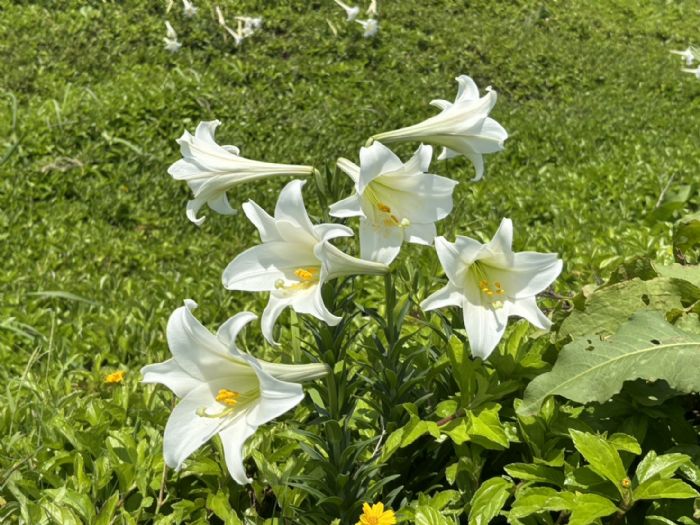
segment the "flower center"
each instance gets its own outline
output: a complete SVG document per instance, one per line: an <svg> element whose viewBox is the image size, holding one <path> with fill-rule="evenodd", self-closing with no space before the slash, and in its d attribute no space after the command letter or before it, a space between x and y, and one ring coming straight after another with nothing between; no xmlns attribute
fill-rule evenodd
<svg viewBox="0 0 700 525"><path fill-rule="evenodd" d="M220 389L214 399L224 407L220 412L209 412L206 407L201 407L196 410L196 414L201 417L210 418L220 418L228 416L239 410L241 406L251 401L259 396L259 389L254 389L243 394L239 392L226 389Z"/></svg>
<svg viewBox="0 0 700 525"><path fill-rule="evenodd" d="M505 299L505 291L499 281L491 280L488 276L483 267L477 262L472 265L472 268L477 279L482 298L486 300L493 308L497 309L503 307L503 299Z"/></svg>
<svg viewBox="0 0 700 525"><path fill-rule="evenodd" d="M297 282L286 283L284 279L278 279L275 283L275 288L279 290L294 291L298 291L307 289L319 283L320 268L316 267L301 267L294 270L293 273L298 280Z"/></svg>
<svg viewBox="0 0 700 525"><path fill-rule="evenodd" d="M400 218L394 214L391 207L385 203L380 201L376 194L372 189L372 183L365 189L365 194L372 205L382 214L384 225L388 227L397 227L404 228L410 226L411 222L408 218Z"/></svg>
<svg viewBox="0 0 700 525"><path fill-rule="evenodd" d="M238 398L240 397L240 393L233 391L225 389L220 389L215 399L218 402L229 407L235 406L238 402Z"/></svg>

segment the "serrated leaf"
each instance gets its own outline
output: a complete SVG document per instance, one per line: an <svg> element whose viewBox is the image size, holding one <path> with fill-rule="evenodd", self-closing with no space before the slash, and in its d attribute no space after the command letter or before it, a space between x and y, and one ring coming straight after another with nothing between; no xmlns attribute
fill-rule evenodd
<svg viewBox="0 0 700 525"><path fill-rule="evenodd" d="M469 525L486 525L498 514L509 497L514 484L510 481L500 477L495 477L483 482L473 496L471 502L471 509L469 515Z"/></svg>
<svg viewBox="0 0 700 525"><path fill-rule="evenodd" d="M685 393L700 390L700 337L680 330L669 324L660 312L643 312L636 313L614 336L602 341L595 336L580 338L565 346L551 371L535 378L526 388L523 401L518 408L519 413L525 415L535 415L546 398L552 395L559 395L580 403L604 402L620 391L624 382L640 378L651 381L663 379L672 387Z"/></svg>
<svg viewBox="0 0 700 525"><path fill-rule="evenodd" d="M685 464L690 463L690 457L684 454L674 453L657 456L654 451L650 451L640 462L636 470L636 480L641 484L648 480L655 478L666 479L672 477L676 470Z"/></svg>
<svg viewBox="0 0 700 525"><path fill-rule="evenodd" d="M499 418L500 405L496 405L491 407L483 408L477 411L468 411L466 419L467 423L467 431L471 440L489 449L498 449L507 448L509 445L508 437Z"/></svg>
<svg viewBox="0 0 700 525"><path fill-rule="evenodd" d="M686 483L677 479L650 479L638 486L633 492L633 499L638 500L673 499L682 499L699 497L700 495L696 490Z"/></svg>

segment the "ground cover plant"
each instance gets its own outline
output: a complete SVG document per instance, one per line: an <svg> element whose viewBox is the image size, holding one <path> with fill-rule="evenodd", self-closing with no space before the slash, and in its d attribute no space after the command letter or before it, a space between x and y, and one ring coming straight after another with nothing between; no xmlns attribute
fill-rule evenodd
<svg viewBox="0 0 700 525"><path fill-rule="evenodd" d="M698 268L698 82L671 51L693 44L700 15L689 3L643 2L379 2L379 31L371 38L333 2L201 2L190 18L177 3L166 14L167 2L0 2L0 45L3 51L0 115L0 210L3 271L0 275L0 344L2 388L0 411L0 521L4 523L343 523L401 522L410 523L637 524L697 523L700 450L698 439L700 272ZM246 158L314 166L302 193L313 224L336 222L328 207L353 193L353 181L335 165L338 156L359 163L358 153L369 137L422 121L432 114L427 101L454 98L454 77L464 74L499 93L490 115L510 133L503 152L487 155L484 180L473 184L474 166L464 158L433 162L430 171L457 181L452 212L437 223L438 233L451 242L460 234L487 243L506 216L514 222L514 251L556 252L565 264L560 277L537 297L539 306L554 323L548 332L513 317L494 352L476 359L458 307L426 311L420 304L450 281L433 249L406 243L386 276L330 279L322 291L327 310L343 318L335 327L304 313L284 312L271 334L281 347L267 344L258 324L249 325L236 339L237 349L267 362L329 365L330 374L304 384L305 398L292 411L259 427L246 443L242 474L251 484L237 484L224 462L225 444L216 437L192 454L177 472L164 466L163 430L177 400L166 388L142 383L141 367L170 358L165 323L188 297L197 301L196 317L211 331L239 312L263 313L268 294L225 290L221 272L237 255L261 241L239 206L250 199L271 212L290 176L241 184L228 194L239 215L228 218L202 206L206 220L198 229L184 214L192 190L168 176L166 169L180 158L176 139L202 121L220 120L219 144L236 144ZM263 18L263 26L239 44L217 21L217 4L229 22L238 14ZM336 245L359 257L358 221L347 219L356 235ZM175 28L180 46L175 53L164 47L165 19ZM390 144L404 162L419 144Z"/></svg>

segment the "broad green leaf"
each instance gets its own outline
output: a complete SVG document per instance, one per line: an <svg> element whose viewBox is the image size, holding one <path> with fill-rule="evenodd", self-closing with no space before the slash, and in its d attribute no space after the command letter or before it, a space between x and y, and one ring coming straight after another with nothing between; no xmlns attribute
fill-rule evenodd
<svg viewBox="0 0 700 525"><path fill-rule="evenodd" d="M548 487L534 487L523 489L519 491L508 515L509 520L525 517L541 512L548 511L560 511L569 509L570 505L571 493L559 493L555 489Z"/></svg>
<svg viewBox="0 0 700 525"><path fill-rule="evenodd" d="M641 454L642 450L637 440L633 437L627 434L621 433L616 433L608 436L608 441L619 451L625 451L637 455Z"/></svg>
<svg viewBox="0 0 700 525"><path fill-rule="evenodd" d="M209 509L227 525L243 525L243 524L231 507L227 495L220 491L215 494L209 493L207 499L207 508Z"/></svg>
<svg viewBox="0 0 700 525"><path fill-rule="evenodd" d="M675 499L680 499L700 497L700 494L692 487L683 481L676 479L650 479L639 485L633 492L633 499L638 500Z"/></svg>
<svg viewBox="0 0 700 525"><path fill-rule="evenodd" d="M495 477L483 482L473 496L471 502L471 509L469 515L469 525L486 525L495 517L496 517L509 497L514 485L511 481L505 479L500 477Z"/></svg>
<svg viewBox="0 0 700 525"><path fill-rule="evenodd" d="M424 505L416 507L414 522L417 525L452 525L455 523L445 517L436 509L432 507Z"/></svg>
<svg viewBox="0 0 700 525"><path fill-rule="evenodd" d="M489 449L498 449L507 448L509 444L508 438L504 428L499 418L500 404L475 411L467 411L467 432L470 436L471 440Z"/></svg>
<svg viewBox="0 0 700 525"><path fill-rule="evenodd" d="M523 401L519 407L519 413L526 415L535 414L545 399L552 395L559 395L580 403L604 402L621 390L624 381L640 378L651 381L663 379L672 387L682 392L700 391L700 383L700 336L686 333L667 323L661 313L644 311L636 314L611 337L602 341L594 335L578 339L565 346L551 371L535 378L526 388Z"/></svg>
<svg viewBox="0 0 700 525"><path fill-rule="evenodd" d="M614 445L613 445L601 437L596 435L578 431L573 429L569 431L575 447L588 462L593 471L612 482L622 494L622 482L627 476L621 459Z"/></svg>
<svg viewBox="0 0 700 525"><path fill-rule="evenodd" d="M685 280L691 283L696 287L700 287L700 265L683 265L676 263L669 265L663 265L656 263L652 263L652 266L659 276L663 277L679 279Z"/></svg>
<svg viewBox="0 0 700 525"><path fill-rule="evenodd" d="M636 475L637 481L641 484L648 480L655 478L666 479L672 477L679 467L690 462L690 457L684 454L674 453L659 456L652 450L641 460L636 470Z"/></svg>
<svg viewBox="0 0 700 525"><path fill-rule="evenodd" d="M505 466L505 470L511 477L523 480L532 481L538 481L546 483L551 483L558 486L562 486L564 482L564 473L560 470L539 464L523 463L513 463Z"/></svg>
<svg viewBox="0 0 700 525"><path fill-rule="evenodd" d="M611 501L599 495L587 493L576 493L573 497L573 501L570 507L571 513L568 523L570 525L589 525L595 522L596 519L610 515L618 511L617 506Z"/></svg>
<svg viewBox="0 0 700 525"><path fill-rule="evenodd" d="M683 309L682 298L691 301L700 294L698 288L686 280L660 277L650 280L642 280L638 278L603 287L595 291L585 303L583 310L576 309L564 320L558 334L559 340L570 336L573 340L585 336L589 338L596 336L604 338L613 334L632 314L645 310L667 312L673 309Z"/></svg>

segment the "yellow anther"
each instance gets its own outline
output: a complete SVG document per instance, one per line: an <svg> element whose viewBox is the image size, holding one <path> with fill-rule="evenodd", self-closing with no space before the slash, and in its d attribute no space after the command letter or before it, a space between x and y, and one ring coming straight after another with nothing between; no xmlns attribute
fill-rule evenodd
<svg viewBox="0 0 700 525"><path fill-rule="evenodd" d="M385 204L381 203L379 203L378 202L377 207L381 212L387 213L391 213L391 208Z"/></svg>
<svg viewBox="0 0 700 525"><path fill-rule="evenodd" d="M110 384L114 384L121 383L125 376L126 372L122 370L105 375L104 382Z"/></svg>
<svg viewBox="0 0 700 525"><path fill-rule="evenodd" d="M294 274L302 281L311 281L315 279L315 274L318 273L318 270L314 268L309 268L307 269L303 268L299 268L294 271Z"/></svg>
<svg viewBox="0 0 700 525"><path fill-rule="evenodd" d="M494 284L497 289L502 289L502 287L500 283L501 282L495 281Z"/></svg>
<svg viewBox="0 0 700 525"><path fill-rule="evenodd" d="M229 407L232 407L236 405L240 396L240 393L233 391L225 389L220 389L216 397L216 401L225 405Z"/></svg>

